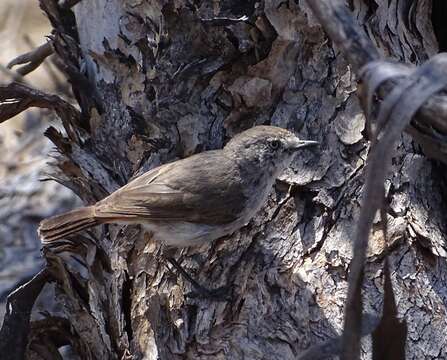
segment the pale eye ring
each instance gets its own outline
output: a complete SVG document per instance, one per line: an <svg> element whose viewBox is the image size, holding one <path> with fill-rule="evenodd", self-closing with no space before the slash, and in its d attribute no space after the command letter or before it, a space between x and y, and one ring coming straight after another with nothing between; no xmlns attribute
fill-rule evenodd
<svg viewBox="0 0 447 360"><path fill-rule="evenodd" d="M273 151L274 150L280 149L279 148L281 144L279 140L273 140L269 142L270 147Z"/></svg>

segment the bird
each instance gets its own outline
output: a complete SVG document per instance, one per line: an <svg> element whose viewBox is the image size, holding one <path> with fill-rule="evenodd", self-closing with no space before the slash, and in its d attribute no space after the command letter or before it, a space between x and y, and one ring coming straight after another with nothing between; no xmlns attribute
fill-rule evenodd
<svg viewBox="0 0 447 360"><path fill-rule="evenodd" d="M301 140L290 131L276 126L260 125L248 129L234 136L222 149L205 151L188 157L159 166L140 175L95 204L79 208L41 221L38 231L43 246L49 246L80 231L102 224L140 224L144 230L150 232L153 238L165 245L176 248L202 245L233 233L248 223L263 206L278 176L290 165L297 151L307 147L317 145L317 141Z"/></svg>

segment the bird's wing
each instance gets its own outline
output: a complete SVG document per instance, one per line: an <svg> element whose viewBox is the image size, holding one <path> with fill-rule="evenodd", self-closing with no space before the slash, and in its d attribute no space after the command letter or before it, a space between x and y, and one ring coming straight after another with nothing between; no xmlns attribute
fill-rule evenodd
<svg viewBox="0 0 447 360"><path fill-rule="evenodd" d="M135 219L144 218L149 220L186 221L199 223L216 224L228 223L237 219L243 211L246 205L246 197L243 192L237 169L233 161L223 157L217 152L205 152L188 158L158 167L138 177L97 204L96 213L99 217Z"/></svg>

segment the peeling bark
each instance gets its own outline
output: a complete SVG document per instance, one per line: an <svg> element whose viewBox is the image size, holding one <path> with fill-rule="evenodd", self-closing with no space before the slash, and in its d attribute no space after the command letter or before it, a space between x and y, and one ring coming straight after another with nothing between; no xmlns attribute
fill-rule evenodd
<svg viewBox="0 0 447 360"><path fill-rule="evenodd" d="M55 0L40 0L55 29L53 36L54 50L71 83L80 108L77 120L63 121L66 135L53 129L46 132L61 154L52 175L79 195L87 204L102 198L138 174L157 165L209 149L220 148L233 135L250 126L267 123L292 129L300 138L320 141L320 154L304 152L280 178L262 211L242 230L211 245L177 251L176 255L184 267L208 288L231 285L231 299L218 302L185 296L192 288L161 259L161 248L136 227L103 226L77 237L78 243L44 253L57 286L53 295L62 308L52 317L71 324L69 333L58 344L68 344L84 359L122 358L159 359L295 359L311 346L340 336L346 295L348 266L352 257L350 241L358 218L363 187L364 162L370 146L364 137L365 120L357 96L353 70L327 37L306 3L302 1L235 2L222 0L213 2L105 0L80 1L71 11L59 8ZM392 247L385 245L379 220L375 221L369 249L363 289L365 312L381 317L383 297L383 258L388 255L398 314L408 322L407 359L446 358L446 340L443 334L446 323L446 239L444 166L426 158L408 135L402 135L386 185L388 232ZM351 1L351 9L382 54L417 64L437 52L437 43L430 22L430 0ZM372 352L367 341L361 345L364 359Z"/></svg>

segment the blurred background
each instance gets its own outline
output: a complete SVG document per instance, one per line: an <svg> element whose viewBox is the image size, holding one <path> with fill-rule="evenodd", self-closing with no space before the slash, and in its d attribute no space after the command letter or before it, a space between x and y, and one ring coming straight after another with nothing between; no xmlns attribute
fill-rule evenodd
<svg viewBox="0 0 447 360"><path fill-rule="evenodd" d="M78 201L71 191L53 181L42 181L50 170L49 162L55 154L53 145L42 134L50 124L57 127L57 121L52 113L37 109L32 109L12 119L0 124L0 324L4 314L6 297L10 291L33 276L43 265L40 253L40 243L36 231L39 221L43 218L75 206ZM34 71L22 78L13 70L5 68L10 61L44 43L51 30L49 22L38 6L38 0L0 0L0 85L8 84L14 80L18 80L43 91L64 96L68 87L63 76L59 73L49 58Z"/></svg>

